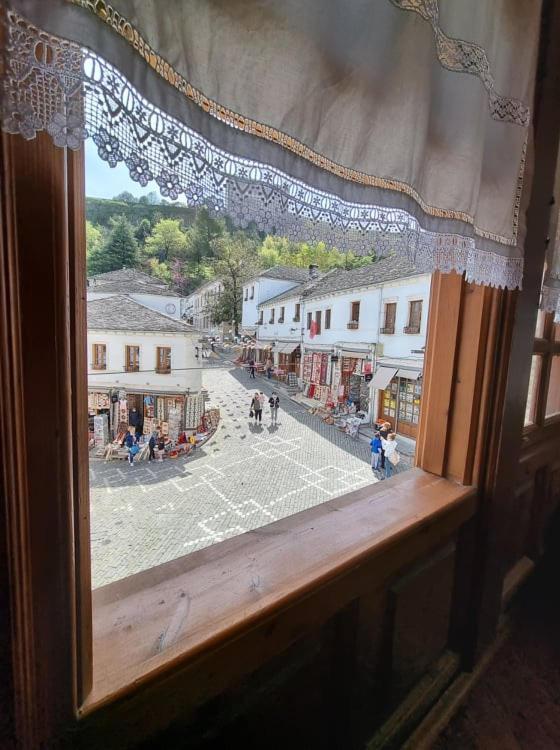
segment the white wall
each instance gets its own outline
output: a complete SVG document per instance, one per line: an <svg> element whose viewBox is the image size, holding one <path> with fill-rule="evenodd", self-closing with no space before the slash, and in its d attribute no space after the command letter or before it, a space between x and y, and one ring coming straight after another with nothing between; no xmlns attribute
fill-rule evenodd
<svg viewBox="0 0 560 750"><path fill-rule="evenodd" d="M101 331L88 330L88 386L99 387L133 388L148 393L183 392L189 389L191 393L200 391L202 384L202 374L200 362L195 355L195 346L197 342L197 335L192 333L160 333ZM159 346L171 347L171 373L167 375L155 373L156 359L156 349ZM140 347L140 372L133 373L125 372L125 345L136 345ZM107 348L106 372L92 369L92 344L105 344Z"/></svg>
<svg viewBox="0 0 560 750"><path fill-rule="evenodd" d="M180 296L140 294L133 293L126 295L135 301L153 310L175 319L180 319L183 300ZM87 296L87 300L103 299L115 296L123 296L124 292L119 294L95 292L88 289ZM174 308L173 312L171 306Z"/></svg>
<svg viewBox="0 0 560 750"><path fill-rule="evenodd" d="M188 318L192 318L192 323L196 328L205 332L217 332L220 328L211 324L211 311L214 301L216 300L223 288L221 280L218 279L211 282L208 282L191 294L185 301L184 306L184 310Z"/></svg>
<svg viewBox="0 0 560 750"><path fill-rule="evenodd" d="M242 327L251 329L255 327L259 317L258 305L263 302L288 290L298 286L298 282L261 277L257 277L243 286L243 292L242 321ZM254 287L254 294L253 299L251 299L251 287Z"/></svg>

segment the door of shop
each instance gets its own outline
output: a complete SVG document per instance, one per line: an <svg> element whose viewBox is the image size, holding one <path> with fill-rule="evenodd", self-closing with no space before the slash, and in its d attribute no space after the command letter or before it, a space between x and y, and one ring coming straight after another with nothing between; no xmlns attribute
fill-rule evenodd
<svg viewBox="0 0 560 750"><path fill-rule="evenodd" d="M380 391L379 404L379 413L383 419L390 423L393 429L406 436L416 439L417 435L420 412L421 394L421 382L417 379L412 379L395 376L385 390Z"/></svg>

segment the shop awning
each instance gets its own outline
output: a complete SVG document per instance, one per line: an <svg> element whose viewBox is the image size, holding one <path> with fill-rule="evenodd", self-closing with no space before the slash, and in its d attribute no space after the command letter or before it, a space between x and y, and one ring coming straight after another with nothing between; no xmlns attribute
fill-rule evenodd
<svg viewBox="0 0 560 750"><path fill-rule="evenodd" d="M405 369L399 369L396 374L397 377L413 380L417 380L421 375L421 371Z"/></svg>
<svg viewBox="0 0 560 750"><path fill-rule="evenodd" d="M390 382L397 372L397 368L380 367L371 381L374 389L384 390Z"/></svg>
<svg viewBox="0 0 560 750"><path fill-rule="evenodd" d="M284 354L290 354L294 352L299 347L299 343L295 343L291 342L293 343L288 343L279 345L279 347L275 348L276 352Z"/></svg>
<svg viewBox="0 0 560 750"><path fill-rule="evenodd" d="M372 357L372 353L369 351L364 351L344 349L342 351L342 356L357 359L368 359Z"/></svg>

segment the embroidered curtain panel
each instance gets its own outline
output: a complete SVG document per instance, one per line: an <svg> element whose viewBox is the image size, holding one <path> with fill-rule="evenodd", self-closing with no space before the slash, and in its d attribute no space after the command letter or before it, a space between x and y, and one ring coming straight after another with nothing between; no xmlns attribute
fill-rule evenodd
<svg viewBox="0 0 560 750"><path fill-rule="evenodd" d="M8 3L7 56L3 113L3 128L30 138L39 130L48 130L57 145L77 148L87 136L94 140L100 157L113 166L123 161L138 184L157 183L162 195L228 214L239 227L254 222L258 229L310 241L323 240L344 250L404 253L421 270L465 271L469 280L512 288L521 284L524 229L524 191L541 3L535 0L444 0L331 0L259 0L168 0L164 3L148 0L12 0Z"/></svg>

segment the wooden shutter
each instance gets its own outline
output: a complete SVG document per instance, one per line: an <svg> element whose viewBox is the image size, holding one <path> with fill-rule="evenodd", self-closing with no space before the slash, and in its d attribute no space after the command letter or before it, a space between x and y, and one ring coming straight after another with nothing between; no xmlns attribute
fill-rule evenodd
<svg viewBox="0 0 560 750"><path fill-rule="evenodd" d="M325 330L330 329L331 325L331 311L332 310L328 309L325 312Z"/></svg>
<svg viewBox="0 0 560 750"><path fill-rule="evenodd" d="M316 329L316 335L320 334L321 332L322 312L323 311L316 311L315 315Z"/></svg>
<svg viewBox="0 0 560 750"><path fill-rule="evenodd" d="M171 351L170 347L157 347L157 363L156 361L157 372L161 374L166 374L170 373L171 369Z"/></svg>
<svg viewBox="0 0 560 750"><path fill-rule="evenodd" d="M394 333L395 328L396 314L396 303L387 303L385 306L385 317L383 333Z"/></svg>

